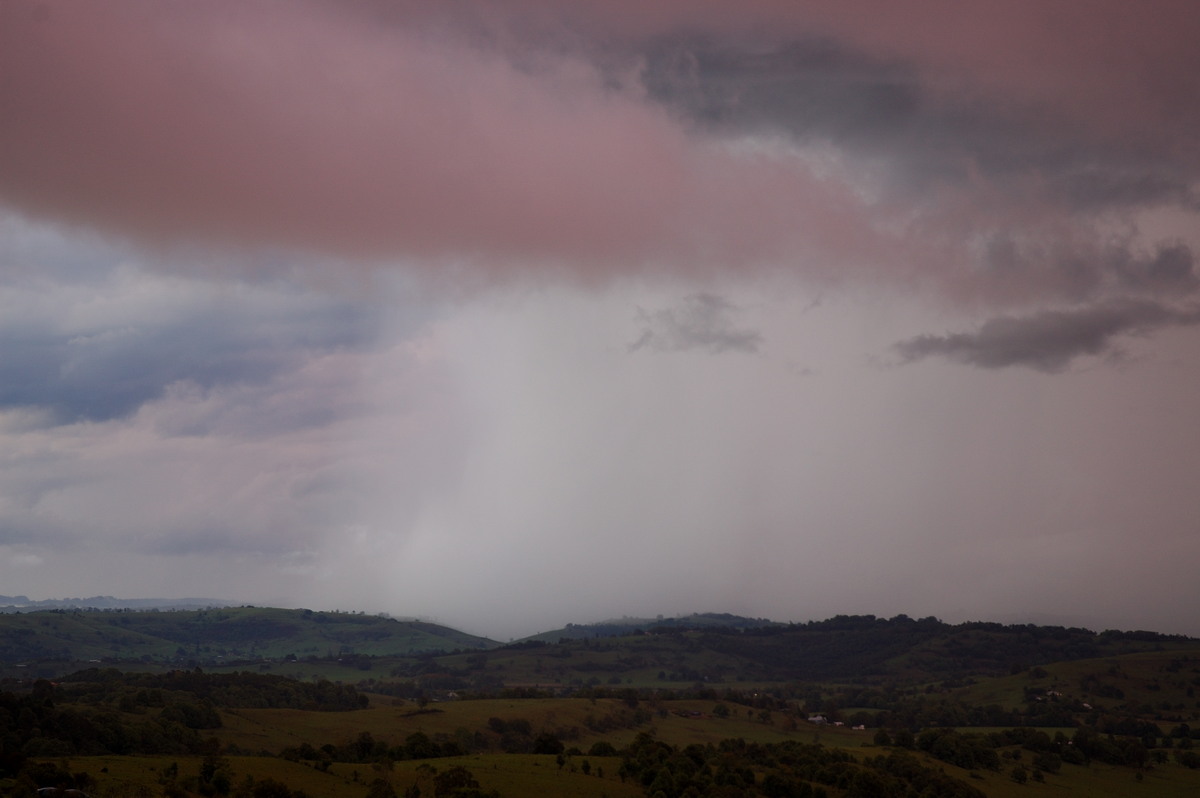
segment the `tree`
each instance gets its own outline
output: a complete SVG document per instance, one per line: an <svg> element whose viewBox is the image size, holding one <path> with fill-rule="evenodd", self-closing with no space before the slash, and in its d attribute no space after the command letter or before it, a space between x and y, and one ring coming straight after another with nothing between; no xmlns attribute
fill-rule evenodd
<svg viewBox="0 0 1200 798"><path fill-rule="evenodd" d="M397 798L397 794L391 785L385 780L381 778L377 778L370 784L365 798Z"/></svg>
<svg viewBox="0 0 1200 798"><path fill-rule="evenodd" d="M274 779L268 777L255 782L252 791L253 798L292 798L292 792L285 784Z"/></svg>
<svg viewBox="0 0 1200 798"><path fill-rule="evenodd" d="M453 795L460 790L478 789L480 785L468 769L460 766L455 766L437 774L434 779L434 794L436 798L446 798Z"/></svg>
<svg viewBox="0 0 1200 798"><path fill-rule="evenodd" d="M411 759L420 759L436 757L441 753L438 744L432 741L425 733L417 731L411 734L405 739L404 752L405 756Z"/></svg>
<svg viewBox="0 0 1200 798"><path fill-rule="evenodd" d="M537 754L544 754L555 755L563 753L564 749L564 744L554 735L548 732L543 732L537 736L534 742L532 753Z"/></svg>
<svg viewBox="0 0 1200 798"><path fill-rule="evenodd" d="M1062 762L1062 758L1058 755L1050 751L1035 754L1033 765L1043 771L1050 773L1057 773L1061 768Z"/></svg>

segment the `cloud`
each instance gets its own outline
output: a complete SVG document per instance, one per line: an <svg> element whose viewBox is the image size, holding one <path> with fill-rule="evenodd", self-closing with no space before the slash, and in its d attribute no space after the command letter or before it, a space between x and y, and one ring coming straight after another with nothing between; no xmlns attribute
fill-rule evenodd
<svg viewBox="0 0 1200 798"><path fill-rule="evenodd" d="M78 254L46 243L45 232L9 222L7 235L0 237L0 261L5 267L0 287L0 410L24 409L40 413L43 422L64 424L125 418L172 390L212 391L260 389L333 351L362 349L372 342L382 309L378 302L275 279L223 282L154 272L113 248L95 247L86 263L78 263ZM298 406L291 413L275 415L273 424L301 417ZM21 252L30 245L40 254L31 258Z"/></svg>
<svg viewBox="0 0 1200 798"><path fill-rule="evenodd" d="M423 366L408 346L391 349L335 350L252 383L233 382L202 389L193 383L175 383L128 415L102 420L19 426L2 430L7 456L0 465L0 543L23 544L48 560L65 550L101 550L114 556L137 553L164 557L209 556L252 559L264 564L301 552L323 553L333 531L359 517L374 484L394 502L386 520L404 529L406 515L420 508L419 495L433 493L458 457L445 418L454 402L443 395L437 362ZM360 389L365 374L380 372L374 382L389 387L373 396Z"/></svg>
<svg viewBox="0 0 1200 798"><path fill-rule="evenodd" d="M453 32L436 33L416 25L376 25L327 3L216 4L168 9L153 3L125 2L101 11L61 4L38 16L29 3L4 6L6 38L0 68L12 77L0 90L9 113L0 129L0 197L29 212L153 240L281 244L361 257L487 258L506 262L569 255L587 260L644 259L679 234L678 210L694 194L726 211L721 197L702 185L704 167L665 114L604 86L594 68L568 55L527 70Z"/></svg>
<svg viewBox="0 0 1200 798"><path fill-rule="evenodd" d="M25 553L16 553L9 558L9 562L15 566L24 568L31 567L36 567L42 565L44 560L35 554Z"/></svg>
<svg viewBox="0 0 1200 798"><path fill-rule="evenodd" d="M133 0L97 6L20 0L3 5L0 100L0 200L22 212L157 244L210 242L315 251L348 259L342 270L401 260L433 280L489 282L538 273L594 284L622 274L692 274L782 267L824 281L864 278L930 286L954 296L1020 301L1042 292L1074 299L1081 284L1059 274L1060 256L1018 272L979 268L978 242L1008 236L1036 255L1041 241L1054 240L1078 262L1101 244L1111 218L1163 206L1194 208L1200 161L1191 132L1200 120L1200 103L1185 76L1200 70L1193 42L1200 19L1183 5L1162 3L1132 19L1122 3L1099 2L1076 14L1072 5L921 2L915 10L886 4L753 2L734 15L718 3L577 3L466 3L435 11L417 4L254 3L162 4Z"/></svg>
<svg viewBox="0 0 1200 798"><path fill-rule="evenodd" d="M1133 258L1122 252L1116 260L1116 272L1125 288L1145 290L1176 294L1186 294L1196 290L1198 283L1194 268L1195 259L1190 247L1182 242L1160 245L1153 257Z"/></svg>
<svg viewBox="0 0 1200 798"><path fill-rule="evenodd" d="M661 37L647 50L643 79L650 95L713 131L726 135L769 134L799 141L825 143L869 163L876 188L892 196L909 196L949 183L984 182L999 195L1020 191L1027 203L1032 195L1047 205L1089 213L1166 205L1196 208L1197 196L1192 187L1198 164L1190 161L1183 169L1178 150L1149 148L1144 140L1112 141L1035 109L998 97L982 103L979 93L946 94L921 74L920 61L855 49L852 40L837 40L811 33L804 37L760 41L751 47L744 41L698 36Z"/></svg>
<svg viewBox="0 0 1200 798"><path fill-rule="evenodd" d="M735 327L732 318L739 309L727 300L712 293L699 293L685 298L677 307L648 312L638 309L637 318L643 329L637 340L629 345L629 351L634 352L646 348L657 351L683 351L699 349L715 354L727 352L757 353L762 341L762 335L757 330Z"/></svg>
<svg viewBox="0 0 1200 798"><path fill-rule="evenodd" d="M1198 555L1194 524L1200 427L1185 424L1200 376L1196 358L1200 16L1192 3L1071 2L702 0L471 0L439 5L406 0L205 2L14 0L0 3L0 505L0 556L14 591L47 590L39 570L93 593L224 595L260 603L290 593L309 605L437 614L485 633L521 633L613 614L719 609L779 617L856 611L993 615L1047 607L1112 615L1130 606L1140 625L1196 624L1181 608L1138 587L1164 573L1183 581ZM1085 357L1113 357L1138 334L1155 353L1122 369L1071 369ZM866 368L861 355L893 347L897 362L939 358L973 368ZM41 558L41 568L16 568L12 553ZM797 381L795 362L822 379Z"/></svg>
<svg viewBox="0 0 1200 798"><path fill-rule="evenodd" d="M943 335L921 335L896 344L895 349L905 363L936 356L982 368L993 369L1019 365L1050 373L1062 371L1077 357L1102 355L1113 351L1113 339L1120 335L1146 333L1165 326L1200 324L1200 308L1177 309L1151 300L1125 300L1072 310L1049 310L1030 315L997 317L985 322L976 333L955 333Z"/></svg>

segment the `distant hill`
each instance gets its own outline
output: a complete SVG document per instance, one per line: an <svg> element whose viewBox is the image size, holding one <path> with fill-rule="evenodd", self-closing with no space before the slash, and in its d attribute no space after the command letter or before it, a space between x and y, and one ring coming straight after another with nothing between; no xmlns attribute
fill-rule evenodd
<svg viewBox="0 0 1200 798"><path fill-rule="evenodd" d="M0 614L0 664L40 660L178 662L213 662L273 658L335 657L345 654L380 656L487 649L498 645L492 641L431 623L398 620L372 615L254 607L225 607L201 610L152 611L59 609Z"/></svg>
<svg viewBox="0 0 1200 798"><path fill-rule="evenodd" d="M202 609L233 606L232 602L208 598L186 598L172 599L158 598L122 599L109 596L96 596L88 598L75 598L32 600L23 595L12 596L0 595L0 612L23 612L54 609L131 609L146 610L191 609L195 610Z"/></svg>
<svg viewBox="0 0 1200 798"><path fill-rule="evenodd" d="M903 615L888 619L865 616L837 616L831 619L748 630L739 634L711 632L699 634L693 644L714 653L732 655L752 663L758 672L783 677L810 679L884 677L911 680L944 679L970 675L999 675L1046 663L1193 647L1200 641L1183 636L1143 631L1106 631L1098 633L1084 628L972 622L951 625L932 617L916 620Z"/></svg>
<svg viewBox="0 0 1200 798"><path fill-rule="evenodd" d="M272 669L311 672L317 659L329 666L370 670L369 657L395 660L373 664L396 678L433 681L456 689L535 684L561 689L601 683L652 686L667 683L779 683L799 680L931 682L1013 674L1044 664L1154 652L1196 650L1199 640L1150 632L1094 631L1082 628L975 622L950 625L935 618L837 616L826 620L784 624L726 614L707 613L671 618L626 618L594 624L573 625L505 645L432 623L362 614L243 606L190 610L143 610L54 609L0 614L0 665L59 662L165 666L240 667L272 660Z"/></svg>
<svg viewBox="0 0 1200 798"><path fill-rule="evenodd" d="M724 613L694 613L686 616L648 618L626 617L588 624L568 624L564 627L530 636L518 642L531 641L557 642L563 640L627 636L637 631L720 629L748 629L783 625L765 618L752 618Z"/></svg>
<svg viewBox="0 0 1200 798"><path fill-rule="evenodd" d="M917 620L902 615L889 619L867 616L842 616L799 624L776 624L746 628L660 625L638 628L622 636L598 638L586 632L607 626L569 627L566 632L583 631L582 636L519 640L489 653L480 676L505 683L536 684L560 690L590 684L655 686L669 683L758 684L810 681L896 682L924 684L973 678L1006 676L1046 664L1158 652L1196 652L1200 641L1182 636L1140 631L1094 631L1082 628L972 622L951 625L932 617ZM476 678L466 654L439 660L448 672L461 671L466 679Z"/></svg>

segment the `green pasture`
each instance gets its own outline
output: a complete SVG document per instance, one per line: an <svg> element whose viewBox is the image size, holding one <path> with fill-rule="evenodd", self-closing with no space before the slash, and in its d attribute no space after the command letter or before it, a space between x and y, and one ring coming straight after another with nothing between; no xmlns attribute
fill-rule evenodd
<svg viewBox="0 0 1200 798"><path fill-rule="evenodd" d="M1200 794L1200 771L1192 771L1172 763L1158 766L1142 773L1142 781L1137 781L1136 771L1131 768L1099 764L1084 766L1064 764L1059 774L1045 774L1043 783L1036 782L1031 778L1023 784L1015 782L1010 775L1012 763L1006 760L1002 771L978 773L983 779L971 778L969 774L951 766L945 766L946 772L966 781L985 792L991 798L1032 798L1070 795L1093 798L1189 798Z"/></svg>
<svg viewBox="0 0 1200 798"><path fill-rule="evenodd" d="M1117 709L1146 716L1159 716L1172 723L1200 719L1200 649L1189 649L1125 654L1117 656L1054 663L1007 676L979 679L972 685L954 690L954 695L970 705L996 704L1006 708L1015 708L1025 704L1025 689L1053 690L1062 693L1063 699L1085 702L1098 711Z"/></svg>
<svg viewBox="0 0 1200 798"><path fill-rule="evenodd" d="M697 700L639 703L645 721L634 723L634 710L618 699L549 698L545 699L485 699L431 703L422 709L414 702L376 703L369 709L352 712L314 712L284 709L243 709L222 711L224 727L214 732L224 745L236 745L241 751L277 753L285 748L302 745L344 744L364 732L389 745L401 745L407 736L420 731L435 740L457 739L488 729L489 718L529 721L533 738L544 732L555 734L567 746L586 751L601 739L621 748L643 731L675 745L716 743L730 737L765 743L789 739L855 749L871 742L873 731L855 731L844 727L816 726L789 713L760 711L728 702L729 717L716 717L711 713L718 702Z"/></svg>

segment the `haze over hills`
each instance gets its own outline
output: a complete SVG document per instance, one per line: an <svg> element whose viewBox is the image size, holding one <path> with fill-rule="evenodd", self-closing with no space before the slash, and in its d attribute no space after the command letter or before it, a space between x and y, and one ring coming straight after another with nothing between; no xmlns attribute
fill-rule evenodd
<svg viewBox="0 0 1200 798"><path fill-rule="evenodd" d="M200 609L218 607L233 606L235 602L210 598L139 598L125 599L108 596L95 596L87 598L70 598L33 600L23 595L12 596L0 595L0 612L14 612L38 610L84 608L107 609Z"/></svg>
<svg viewBox="0 0 1200 798"><path fill-rule="evenodd" d="M0 664L42 663L47 673L68 672L72 663L220 668L255 663L352 663L367 672L390 660L410 662L383 666L396 673L425 674L432 665L411 665L412 658L450 657L433 669L451 675L448 684L541 683L563 689L601 673L643 683L669 678L722 682L770 682L800 678L821 679L899 678L917 681L1000 674L1045 663L1197 647L1195 638L1144 631L1094 631L1085 628L985 622L950 624L933 617L839 615L825 620L786 624L713 612L672 618L630 618L566 627L505 644L432 623L359 613L243 606L164 610L58 608L0 614ZM484 668L476 659L480 652L489 652L492 665ZM543 654L559 664L541 663Z"/></svg>
<svg viewBox="0 0 1200 798"><path fill-rule="evenodd" d="M296 611L343 617L366 617L424 624L430 627L439 627L474 640L486 640L495 645L503 645L502 637L467 633L452 624L427 617L355 610L317 610L291 605L256 605L228 599L197 597L165 598L120 598L107 595L98 596L31 599L26 595L0 595L0 613L16 613L55 610L195 611L222 608L239 608L286 612ZM719 612L693 612L673 615L651 615L613 617L595 621L582 619L513 639L508 642L540 641L552 643L560 640L620 636L651 629L715 629L738 630L819 622L822 618L788 618L784 620ZM1001 613L991 617L951 619L948 623L985 623L1012 626L1060 627L1093 630L1146 631L1176 636L1178 630L1139 626L1112 620L1102 622L1094 617L1043 612L1027 614ZM908 618L904 612L879 617ZM848 616L863 617L868 613L844 613ZM935 620L946 621L945 616L938 615Z"/></svg>

